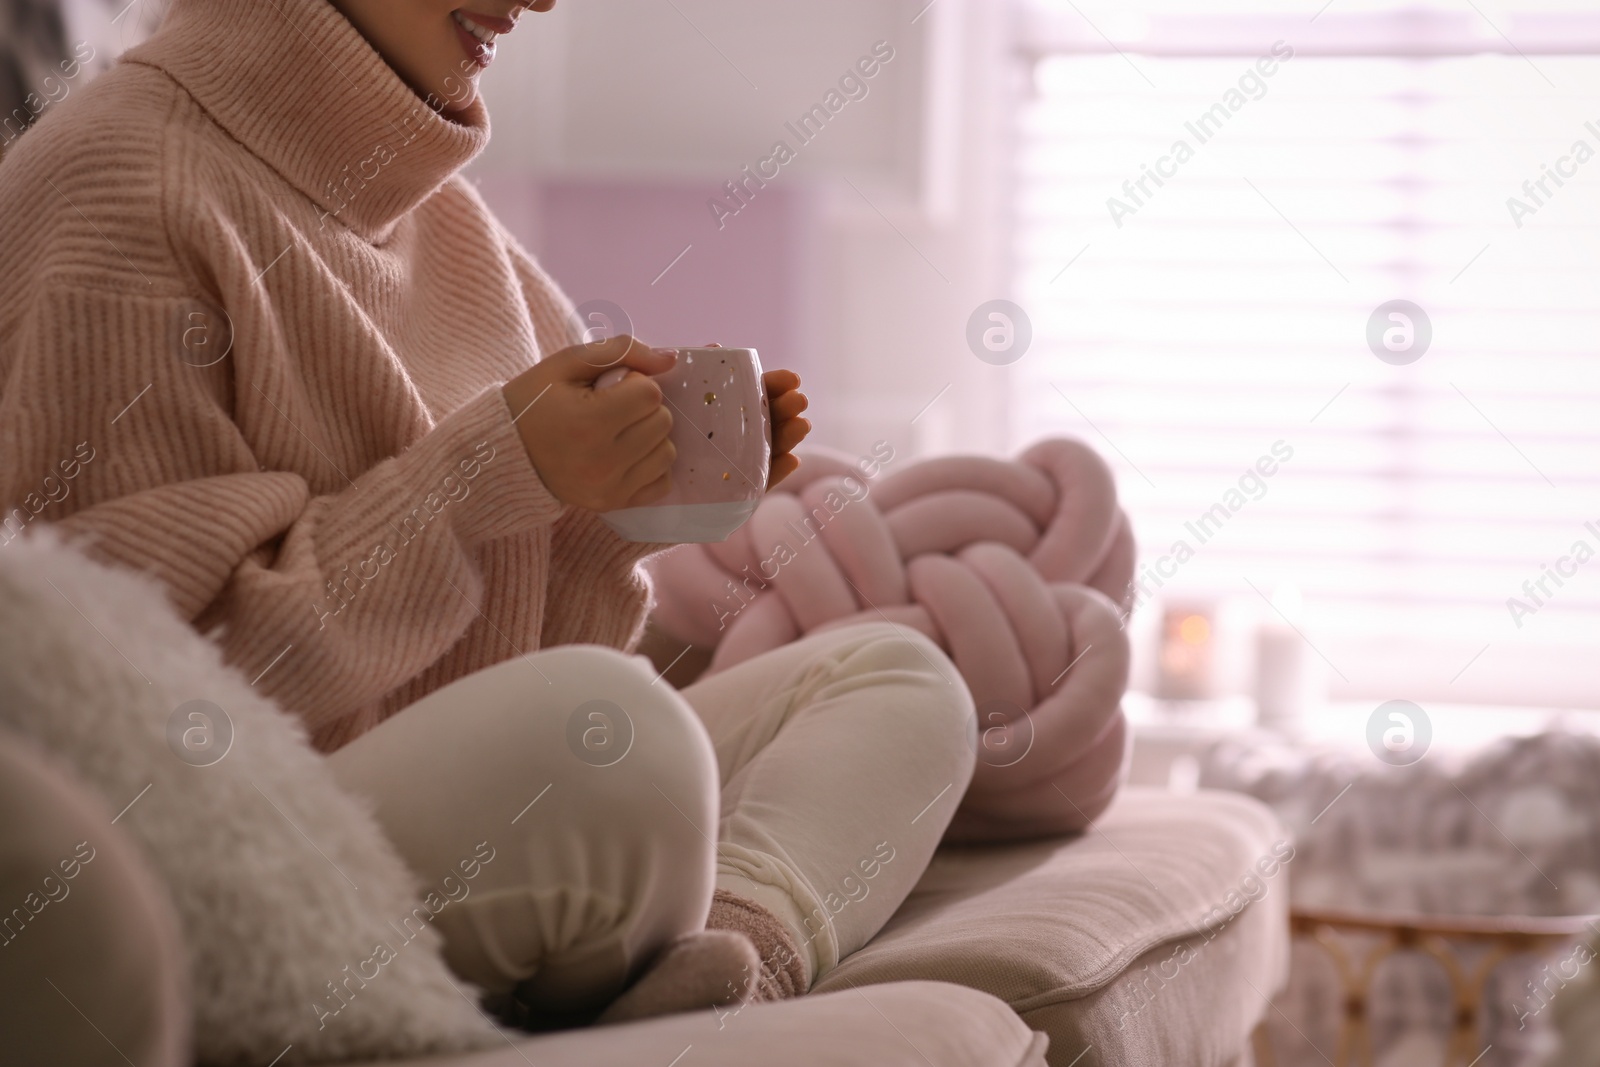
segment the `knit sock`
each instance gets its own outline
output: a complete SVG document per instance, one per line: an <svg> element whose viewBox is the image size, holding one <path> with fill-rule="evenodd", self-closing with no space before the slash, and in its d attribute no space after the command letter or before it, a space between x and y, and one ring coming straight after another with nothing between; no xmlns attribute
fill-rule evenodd
<svg viewBox="0 0 1600 1067"><path fill-rule="evenodd" d="M755 946L744 935L726 930L705 930L680 937L667 945L645 973L595 1020L602 1025L732 1004L742 1004L752 999L761 961Z"/></svg>
<svg viewBox="0 0 1600 1067"><path fill-rule="evenodd" d="M759 969L755 1000L772 1001L803 995L809 988L810 978L807 957L795 941L788 925L769 909L757 901L719 887L715 891L707 926L708 930L733 931L747 937L759 954Z"/></svg>

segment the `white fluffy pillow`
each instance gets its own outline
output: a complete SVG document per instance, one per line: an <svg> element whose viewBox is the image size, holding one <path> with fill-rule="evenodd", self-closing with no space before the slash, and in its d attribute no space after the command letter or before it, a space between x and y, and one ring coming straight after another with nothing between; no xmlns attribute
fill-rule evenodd
<svg viewBox="0 0 1600 1067"><path fill-rule="evenodd" d="M158 584L142 576L101 566L42 531L0 549L0 720L54 753L101 795L162 877L175 903L190 960L198 1059L207 1064L269 1064L289 1047L279 1064L401 1057L471 1050L503 1042L501 1034L474 1006L479 992L449 975L431 925L404 939L395 926L421 907L417 883L362 802L340 790L299 724L221 662L219 651L176 615ZM219 761L202 767L206 724L174 711L194 700L210 701L232 721L233 742ZM364 985L347 977L359 968L370 974L380 944L392 955ZM193 728L188 749L168 737ZM347 991L336 1000L330 982Z"/></svg>

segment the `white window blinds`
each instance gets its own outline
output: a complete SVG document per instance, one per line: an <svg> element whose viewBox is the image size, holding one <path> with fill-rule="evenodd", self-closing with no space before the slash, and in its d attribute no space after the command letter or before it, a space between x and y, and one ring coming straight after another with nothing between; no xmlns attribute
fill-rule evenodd
<svg viewBox="0 0 1600 1067"><path fill-rule="evenodd" d="M1309 3L1302 14L1166 18L1156 4L1140 19L1055 4L1027 11L1018 40L1037 60L1016 137L1015 297L1033 319L1034 347L1013 371L1016 444L1066 430L1097 444L1116 468L1148 567L1186 543L1194 555L1147 576L1147 590L1248 598L1287 584L1301 592L1300 624L1333 666L1335 697L1600 707L1600 231L1600 16L1442 12L1326 12ZM1381 304L1413 301L1431 321L1431 347L1413 363L1384 362L1368 344L1369 320ZM1263 456L1278 460L1273 476L1247 477Z"/></svg>

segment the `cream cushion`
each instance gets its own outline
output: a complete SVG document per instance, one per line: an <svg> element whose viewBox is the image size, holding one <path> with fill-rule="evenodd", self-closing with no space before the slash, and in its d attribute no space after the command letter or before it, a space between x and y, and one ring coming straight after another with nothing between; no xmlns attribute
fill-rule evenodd
<svg viewBox="0 0 1600 1067"><path fill-rule="evenodd" d="M942 848L909 899L876 939L818 982L818 992L922 978L964 984L1004 999L1031 1025L1051 1035L1050 1060L1053 1065L1226 1064L1235 1059L1288 973L1288 872L1293 852L1286 832L1266 807L1242 795L1208 791L1181 797L1158 790L1128 789L1087 835L1018 845Z"/></svg>

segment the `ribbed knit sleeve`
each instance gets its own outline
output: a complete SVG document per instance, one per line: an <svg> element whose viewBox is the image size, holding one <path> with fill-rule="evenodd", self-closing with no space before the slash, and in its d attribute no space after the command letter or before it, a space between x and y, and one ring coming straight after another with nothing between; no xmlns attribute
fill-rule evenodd
<svg viewBox="0 0 1600 1067"><path fill-rule="evenodd" d="M631 651L641 639L653 600L647 572L635 565L650 555L669 548L670 544L625 541L593 512L574 507L556 523L543 644L596 643ZM517 239L501 226L499 230L511 258L543 350L549 353L581 342L581 334L572 304Z"/></svg>
<svg viewBox="0 0 1600 1067"><path fill-rule="evenodd" d="M429 428L407 449L360 472L341 489L319 495L296 473L264 470L231 417L233 380L230 360L203 369L174 358L173 324L183 322L181 301L46 284L16 337L0 407L0 449L7 457L0 500L26 499L26 472L50 472L85 442L94 458L78 462L66 496L53 505L61 532L88 540L91 553L151 573L166 584L180 612L218 639L228 660L318 731L349 710L372 703L441 658L476 619L483 582L476 560L479 545L554 524L566 509L546 489L527 457L498 386L487 388Z"/></svg>

